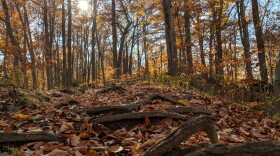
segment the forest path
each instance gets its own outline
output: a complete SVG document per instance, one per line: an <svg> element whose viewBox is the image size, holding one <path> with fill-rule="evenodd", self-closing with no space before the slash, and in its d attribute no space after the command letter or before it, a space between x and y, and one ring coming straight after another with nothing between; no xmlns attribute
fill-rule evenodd
<svg viewBox="0 0 280 156"><path fill-rule="evenodd" d="M3 119L0 120L0 125L1 133L0 142L3 152L6 142L23 142L19 152L21 156L23 154L75 155L106 155L110 154L125 155L136 155L144 153L146 151L145 155L152 155L153 150L164 149L161 153L166 154L165 147L176 148L187 148L193 146L200 147L204 144L210 144L210 139L215 142L215 135L217 134L218 142L227 143L239 143L255 141L265 141L280 142L280 123L268 116L263 112L252 109L244 104L231 104L220 98L202 96L192 92L160 84L151 84L141 81L124 83L120 86L115 86L108 88L98 88L100 89L89 88L82 93L80 92L72 94L54 91L48 95L52 97L50 103L38 104L24 108L13 114L6 112L1 114ZM172 138L174 147L168 144L164 144L165 139L168 135L184 129L183 125L189 126L194 125L195 132L190 132L185 129L190 136L180 141ZM200 132L206 129L208 121L215 122L215 134ZM16 132L17 137L13 138L7 134L12 132ZM185 137L174 134L174 138L180 139ZM161 141L163 146L151 146ZM205 123L200 125L196 127L196 123ZM9 145L16 146L16 144L10 144Z"/></svg>

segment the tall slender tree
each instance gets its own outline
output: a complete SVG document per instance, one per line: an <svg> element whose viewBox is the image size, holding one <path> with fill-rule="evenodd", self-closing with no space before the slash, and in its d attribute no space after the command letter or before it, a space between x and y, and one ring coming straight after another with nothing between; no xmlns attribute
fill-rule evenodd
<svg viewBox="0 0 280 156"><path fill-rule="evenodd" d="M113 46L113 67L116 71L117 72L118 59L117 48L117 36L116 21L116 5L115 0L112 0L112 30ZM116 72L116 74L115 77L117 74Z"/></svg>
<svg viewBox="0 0 280 156"><path fill-rule="evenodd" d="M72 42L71 44L72 40L72 5L71 0L68 0L68 31L67 42L68 58L68 62L67 79L67 88L69 89L72 85L72 74L73 76L72 69Z"/></svg>
<svg viewBox="0 0 280 156"><path fill-rule="evenodd" d="M241 40L243 46L244 52L244 57L246 68L247 77L253 77L252 70L251 56L250 51L249 35L248 26L248 22L246 20L245 9L244 0L242 0L235 2L237 3L238 21L239 29Z"/></svg>
<svg viewBox="0 0 280 156"><path fill-rule="evenodd" d="M261 22L259 16L259 11L258 0L251 0L252 4L253 21L255 30L255 32L257 43L258 54L259 64L260 73L262 81L267 82L268 82L268 75L266 62L265 53L265 48L262 33L262 27Z"/></svg>
<svg viewBox="0 0 280 156"><path fill-rule="evenodd" d="M188 70L187 68L188 72L187 70L188 73L192 73L193 67L193 60L192 51L191 34L191 15L190 8L191 10L190 4L190 0L184 0L185 9L184 14L184 18L185 34L185 42L186 48L187 62Z"/></svg>
<svg viewBox="0 0 280 156"><path fill-rule="evenodd" d="M164 15L165 33L166 43L167 47L168 59L168 74L175 76L178 74L178 60L177 55L176 38L174 28L174 19L172 11L172 5L171 0L162 0L163 11Z"/></svg>

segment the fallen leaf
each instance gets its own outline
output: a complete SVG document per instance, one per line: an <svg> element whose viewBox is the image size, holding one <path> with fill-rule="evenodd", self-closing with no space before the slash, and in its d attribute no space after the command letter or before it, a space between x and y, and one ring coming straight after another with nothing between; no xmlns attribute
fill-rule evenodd
<svg viewBox="0 0 280 156"><path fill-rule="evenodd" d="M0 124L2 124L6 122L5 120L1 119L0 120Z"/></svg>
<svg viewBox="0 0 280 156"><path fill-rule="evenodd" d="M84 132L85 133L81 133L79 136L79 138L84 139L88 139L90 137L88 133Z"/></svg>
<svg viewBox="0 0 280 156"><path fill-rule="evenodd" d="M66 131L74 129L73 124L72 123L64 122L63 123L60 129L60 132L66 132Z"/></svg>
<svg viewBox="0 0 280 156"><path fill-rule="evenodd" d="M89 150L86 154L86 156L99 156L99 155L96 151L91 149L92 150Z"/></svg>
<svg viewBox="0 0 280 156"><path fill-rule="evenodd" d="M13 130L12 126L6 126L8 127L4 127L3 130L5 133L12 132Z"/></svg>
<svg viewBox="0 0 280 156"><path fill-rule="evenodd" d="M110 147L109 146L108 150L114 153L116 153L121 152L124 148L123 147L118 145L115 145Z"/></svg>
<svg viewBox="0 0 280 156"><path fill-rule="evenodd" d="M162 120L167 126L171 126L173 122L173 119L169 117L167 118L166 118Z"/></svg>
<svg viewBox="0 0 280 156"><path fill-rule="evenodd" d="M81 146L79 147L75 147L74 149L78 151L82 154L86 154L88 151L87 147L85 146Z"/></svg>
<svg viewBox="0 0 280 156"><path fill-rule="evenodd" d="M46 155L51 156L67 156L70 154L68 152L58 149L54 149L54 150Z"/></svg>
<svg viewBox="0 0 280 156"><path fill-rule="evenodd" d="M20 114L16 114L12 117L15 119L23 119L21 120L29 119L29 116L28 115Z"/></svg>
<svg viewBox="0 0 280 156"><path fill-rule="evenodd" d="M253 128L252 130L251 128L250 134L251 132L252 136L259 138L263 138L261 139L268 137L266 136L261 134L261 132L255 128Z"/></svg>
<svg viewBox="0 0 280 156"><path fill-rule="evenodd" d="M145 124L146 126L150 126L151 124L151 122L148 116L145 116Z"/></svg>
<svg viewBox="0 0 280 156"><path fill-rule="evenodd" d="M177 101L180 102L178 103L188 106L192 106L192 104L185 101L186 100L181 99Z"/></svg>
<svg viewBox="0 0 280 156"><path fill-rule="evenodd" d="M144 139L144 137L142 133L141 132L140 130L136 135L132 136L135 138L139 140L142 139Z"/></svg>
<svg viewBox="0 0 280 156"><path fill-rule="evenodd" d="M239 130L240 132L246 135L250 135L249 134L244 128L240 127Z"/></svg>
<svg viewBox="0 0 280 156"><path fill-rule="evenodd" d="M70 138L70 144L73 146L78 146L78 145L80 142L80 138L76 135L75 134L71 136L73 137Z"/></svg>

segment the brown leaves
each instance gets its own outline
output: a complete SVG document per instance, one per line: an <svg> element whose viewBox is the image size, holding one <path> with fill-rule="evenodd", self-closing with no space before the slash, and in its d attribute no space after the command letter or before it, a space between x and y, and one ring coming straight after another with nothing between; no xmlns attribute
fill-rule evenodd
<svg viewBox="0 0 280 156"><path fill-rule="evenodd" d="M108 151L115 153L118 153L122 151L124 148L121 146L115 145L110 147L109 146Z"/></svg>
<svg viewBox="0 0 280 156"><path fill-rule="evenodd" d="M11 132L17 130L24 131L28 131L41 129L45 131L53 132L67 140L68 145L56 142L36 142L23 146L25 152L35 155L75 155L80 156L84 155L89 156L106 155L140 155L148 148L161 140L167 136L174 130L181 125L182 121L171 118L159 118L155 124L155 118L145 117L142 123L129 130L123 128L115 131L109 130L102 125L92 123L90 120L100 116L89 116L85 113L87 109L101 105L114 105L134 103L139 102L147 98L152 93L160 94L167 97L175 97L174 100L184 105L191 106L201 106L210 108L215 110L216 116L221 120L217 122L219 141L229 143L237 143L249 141L262 140L280 141L279 123L269 117L266 117L264 113L257 111L253 111L243 104L227 104L217 97L212 99L200 96L195 96L187 100L185 98L185 93L167 86L154 86L141 83L137 83L127 88L126 93L121 95L114 92L109 92L96 96L94 88L81 95L70 95L61 93L62 97L54 98L53 104L40 105L35 108L27 108L18 112L8 120L5 118L0 121L0 130L7 132ZM158 111L167 112L169 107L174 107L174 104L158 99L150 101L147 105L138 108L134 111L142 112L149 111ZM206 133L200 132L192 136L180 146L187 147L202 143L210 143ZM53 107L65 100L77 100L81 104L62 107L57 109ZM186 113L183 115L195 116L195 113ZM101 117L111 114L100 114Z"/></svg>
<svg viewBox="0 0 280 156"><path fill-rule="evenodd" d="M72 123L64 122L63 122L61 127L60 128L60 132L66 132L70 130L73 130L74 128Z"/></svg>

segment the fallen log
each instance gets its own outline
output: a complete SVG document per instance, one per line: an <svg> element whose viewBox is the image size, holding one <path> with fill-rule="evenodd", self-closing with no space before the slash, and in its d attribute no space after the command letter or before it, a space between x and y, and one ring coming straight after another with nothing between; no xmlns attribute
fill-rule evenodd
<svg viewBox="0 0 280 156"><path fill-rule="evenodd" d="M214 124L217 120L216 118L209 116L198 116L200 117L193 118L189 120L184 123L177 129L173 132L166 138L149 148L143 155L144 156L160 156L170 151L174 148L179 147L179 146L182 142L187 140L192 135L200 131L205 131L207 134L209 138L212 143L216 143L218 142L218 138L217 133L215 129Z"/></svg>
<svg viewBox="0 0 280 156"><path fill-rule="evenodd" d="M211 110L204 107L196 106L189 107L187 106L180 106L178 107L169 107L168 106L167 111L171 112L182 113L188 113L201 114L205 114L210 115L216 111L212 110Z"/></svg>
<svg viewBox="0 0 280 156"><path fill-rule="evenodd" d="M107 127L113 130L119 129L122 128L130 129L137 125L146 123L145 122L145 118L147 118L148 117L153 124L156 123L160 122L161 120L162 119L170 117L174 119L181 120L185 120L189 119L189 117L175 113L162 112L158 112L154 111L156 112L136 112L126 113L115 115L106 116L98 118L92 119L89 122L97 123L102 124Z"/></svg>
<svg viewBox="0 0 280 156"><path fill-rule="evenodd" d="M97 92L96 95L106 93L110 91L115 91L120 93L124 93L124 92L126 89L120 86L114 85L113 86L105 88Z"/></svg>
<svg viewBox="0 0 280 156"><path fill-rule="evenodd" d="M107 115L108 114L113 115L118 114L131 112L131 108L127 105L125 106L101 106L93 108L89 110L87 110L87 114L91 115L95 115L95 116L103 114ZM133 108L135 108L134 106Z"/></svg>
<svg viewBox="0 0 280 156"><path fill-rule="evenodd" d="M187 154L183 154L186 156L203 156L214 155L218 155L237 156L235 155L242 156L254 155L263 156L267 155L272 156L278 156L280 152L280 144L278 144L270 142L247 142L243 143L230 145L219 143L208 146L210 147L203 148L194 152Z"/></svg>
<svg viewBox="0 0 280 156"><path fill-rule="evenodd" d="M146 105L150 103L154 100L160 99L171 103L175 105L184 105L181 103L177 101L166 97L161 95L156 94L152 94L144 100L136 103L134 104L129 104L121 106L102 106L93 108L89 110L87 110L87 114L92 115L111 114L115 115L113 114L127 113L140 107ZM196 113L202 113L209 114L213 113L212 111L202 107L201 108L197 107L191 108L185 108L184 109L183 106L177 109L175 107L174 109L170 108L170 112L183 113L193 112ZM181 111L181 108L183 108L183 109Z"/></svg>
<svg viewBox="0 0 280 156"><path fill-rule="evenodd" d="M74 100L67 100L69 101L64 101L59 104L60 105L55 106L55 108L59 109L65 106L73 105L77 105L80 103L78 101Z"/></svg>
<svg viewBox="0 0 280 156"><path fill-rule="evenodd" d="M22 133L10 132L0 132L0 143L11 142L24 142L41 141L57 141L62 142L66 141L62 138L54 134L49 133L47 132L41 131L39 132Z"/></svg>

